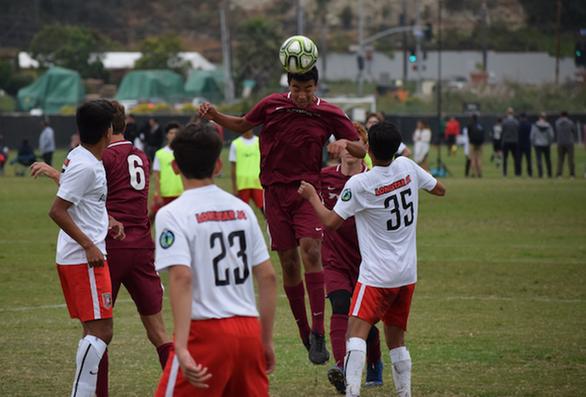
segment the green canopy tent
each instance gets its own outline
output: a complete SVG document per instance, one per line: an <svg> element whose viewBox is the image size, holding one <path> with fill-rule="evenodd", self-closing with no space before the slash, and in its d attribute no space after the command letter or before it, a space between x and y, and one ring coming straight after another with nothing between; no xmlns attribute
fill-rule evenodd
<svg viewBox="0 0 586 397"><path fill-rule="evenodd" d="M34 108L41 108L44 113L51 114L57 113L65 106L76 106L83 101L85 94L84 86L79 74L75 71L59 67L51 67L48 71L31 84L20 89L17 94L19 106L21 110L28 111Z"/></svg>
<svg viewBox="0 0 586 397"><path fill-rule="evenodd" d="M224 99L223 91L224 83L223 71L219 70L199 70L193 69L190 73L189 77L185 85L185 91L188 96L193 97L202 97L214 103L222 102Z"/></svg>
<svg viewBox="0 0 586 397"><path fill-rule="evenodd" d="M115 98L122 101L127 100L145 101L150 100L160 100L170 103L176 103L182 101L185 97L183 85L184 85L182 76L169 70L139 70L130 72L125 75L119 87Z"/></svg>

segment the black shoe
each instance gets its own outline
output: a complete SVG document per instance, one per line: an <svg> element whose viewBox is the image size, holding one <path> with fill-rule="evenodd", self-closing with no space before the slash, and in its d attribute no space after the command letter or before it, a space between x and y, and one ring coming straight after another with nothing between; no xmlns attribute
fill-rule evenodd
<svg viewBox="0 0 586 397"><path fill-rule="evenodd" d="M319 335L313 332L310 335L310 347L308 356L310 361L314 364L318 365L325 364L329 359L329 353L326 347L325 338L323 335Z"/></svg>
<svg viewBox="0 0 586 397"><path fill-rule="evenodd" d="M346 390L344 371L336 365L328 370L328 374L327 372L329 382L335 387L336 391L340 394L345 394Z"/></svg>

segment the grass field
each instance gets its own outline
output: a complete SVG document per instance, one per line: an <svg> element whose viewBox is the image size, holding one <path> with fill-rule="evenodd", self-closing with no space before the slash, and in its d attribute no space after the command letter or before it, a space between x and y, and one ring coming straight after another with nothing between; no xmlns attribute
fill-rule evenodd
<svg viewBox="0 0 586 397"><path fill-rule="evenodd" d="M418 232L419 280L414 299L407 338L413 361L413 395L418 396L584 396L586 385L586 183L582 176L586 165L586 152L577 146L577 179L554 179L504 178L486 161L485 179L464 179L462 154L446 159L453 176L444 180L448 192L444 199L422 194ZM11 176L14 170L7 168L5 177L0 177L0 306L0 396L63 396L69 393L80 326L66 314L54 264L54 254L57 228L46 215L56 190L51 181ZM115 309L115 336L110 348L110 388L112 396L151 396L161 372L155 352L147 340L133 304L124 290ZM272 396L324 396L335 395L326 378L327 366L317 367L309 364L301 344L284 295L280 287L275 334L277 369L270 379ZM386 367L384 388L363 390L363 396L393 395L388 354L383 353ZM165 319L171 325L168 301L165 297ZM217 180L220 186L229 186L227 174ZM280 275L278 260L273 256L274 264ZM57 157L57 165L64 157L62 151Z"/></svg>

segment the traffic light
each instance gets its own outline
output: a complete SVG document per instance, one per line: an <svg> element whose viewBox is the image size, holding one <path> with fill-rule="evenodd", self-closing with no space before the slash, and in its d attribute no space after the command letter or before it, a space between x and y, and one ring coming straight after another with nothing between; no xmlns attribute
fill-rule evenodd
<svg viewBox="0 0 586 397"><path fill-rule="evenodd" d="M408 59L409 63L416 63L417 61L417 54L415 49L414 48L410 48L409 50L409 54Z"/></svg>
<svg viewBox="0 0 586 397"><path fill-rule="evenodd" d="M575 49L575 65L579 67L579 66L586 67L586 41L581 40L583 41L580 41L576 42Z"/></svg>

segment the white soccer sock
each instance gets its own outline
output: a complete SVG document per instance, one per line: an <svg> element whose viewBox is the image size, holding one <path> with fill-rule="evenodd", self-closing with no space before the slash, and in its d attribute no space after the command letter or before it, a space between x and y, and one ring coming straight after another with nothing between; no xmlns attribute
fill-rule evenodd
<svg viewBox="0 0 586 397"><path fill-rule="evenodd" d="M390 356L392 364L392 374L396 390L399 397L411 397L411 372L412 364L410 354L404 345L390 350Z"/></svg>
<svg viewBox="0 0 586 397"><path fill-rule="evenodd" d="M346 389L346 397L360 396L360 389L362 378L362 372L365 364L366 356L366 340L356 337L352 337L347 340L346 349L347 351L345 359L345 377L347 386Z"/></svg>
<svg viewBox="0 0 586 397"><path fill-rule="evenodd" d="M76 359L76 372L72 389L71 397L90 397L94 396L96 389L98 368L101 359L107 348L107 344L96 336L87 335L79 341Z"/></svg>

